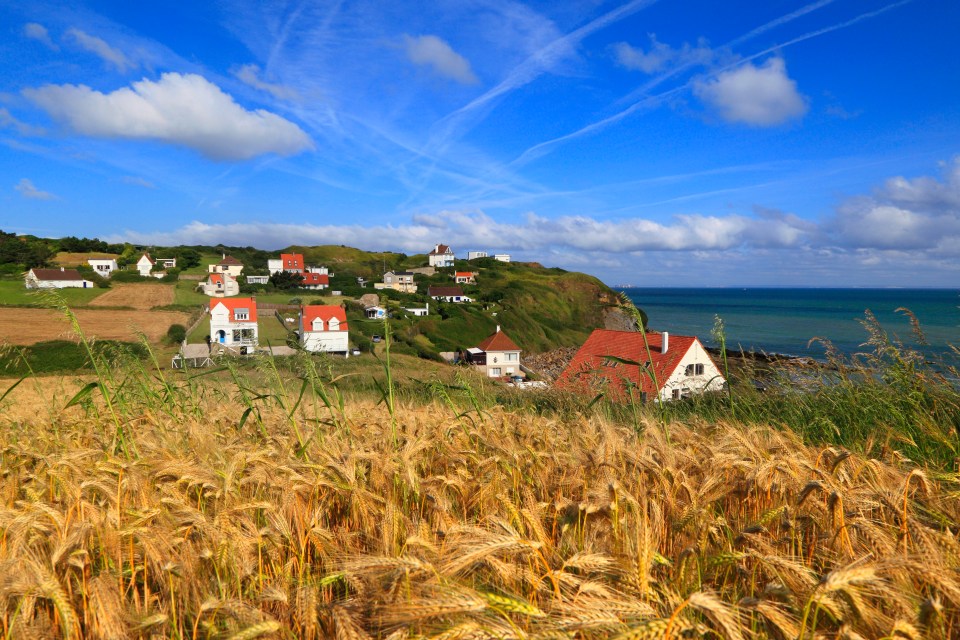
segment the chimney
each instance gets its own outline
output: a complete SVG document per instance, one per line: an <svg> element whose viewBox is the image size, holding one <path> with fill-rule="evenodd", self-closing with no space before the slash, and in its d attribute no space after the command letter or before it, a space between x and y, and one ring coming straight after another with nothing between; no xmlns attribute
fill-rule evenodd
<svg viewBox="0 0 960 640"><path fill-rule="evenodd" d="M499 323L496 327L496 333L500 333L501 329Z"/></svg>
<svg viewBox="0 0 960 640"><path fill-rule="evenodd" d="M225 251L222 255L222 259L224 259L225 261L226 256Z"/></svg>
<svg viewBox="0 0 960 640"><path fill-rule="evenodd" d="M60 269L61 272L64 272L65 270L65 268L61 266Z"/></svg>
<svg viewBox="0 0 960 640"><path fill-rule="evenodd" d="M668 351L668 347L669 335L665 330L662 334L662 340L661 353L665 353Z"/></svg>

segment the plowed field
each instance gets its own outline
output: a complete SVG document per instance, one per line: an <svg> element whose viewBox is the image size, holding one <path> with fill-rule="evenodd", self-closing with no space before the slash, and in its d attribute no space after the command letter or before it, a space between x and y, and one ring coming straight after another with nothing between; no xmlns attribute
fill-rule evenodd
<svg viewBox="0 0 960 640"><path fill-rule="evenodd" d="M181 312L75 309L75 313L86 336L92 338L132 341L137 339L137 331L143 332L151 343L158 342L166 333L172 323L189 324L189 315ZM0 308L0 343L27 345L54 339L70 339L74 337L70 324L60 312L53 309L12 308Z"/></svg>
<svg viewBox="0 0 960 640"><path fill-rule="evenodd" d="M135 309L149 309L155 306L172 304L174 300L174 284L114 284L109 291L99 296L91 302L89 306L109 306L113 307L124 306L131 307Z"/></svg>

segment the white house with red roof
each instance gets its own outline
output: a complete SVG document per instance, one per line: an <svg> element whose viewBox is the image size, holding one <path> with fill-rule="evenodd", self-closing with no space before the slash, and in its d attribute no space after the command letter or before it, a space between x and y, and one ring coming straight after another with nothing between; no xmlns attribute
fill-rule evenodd
<svg viewBox="0 0 960 640"><path fill-rule="evenodd" d="M662 400L674 400L709 391L722 390L726 382L720 371L697 337L674 335L666 333L647 333L645 344L644 333L596 329L589 337L556 381L556 386L591 394L604 393L606 397L619 401L648 401L658 397Z"/></svg>
<svg viewBox="0 0 960 640"><path fill-rule="evenodd" d="M210 273L207 280L201 284L202 289L204 294L213 297L230 297L238 295L240 291L239 284L236 278L226 271L221 273Z"/></svg>
<svg viewBox="0 0 960 640"><path fill-rule="evenodd" d="M460 284L475 284L476 282L475 277L477 273L471 272L459 272L459 271L454 274L455 283Z"/></svg>
<svg viewBox="0 0 960 640"><path fill-rule="evenodd" d="M455 254L449 246L442 244L437 244L434 248L428 255L429 266L443 268L454 266Z"/></svg>
<svg viewBox="0 0 960 640"><path fill-rule="evenodd" d="M300 288L315 290L322 290L329 287L329 275L312 272L304 272L302 275L303 281Z"/></svg>
<svg viewBox="0 0 960 640"><path fill-rule="evenodd" d="M209 305L211 342L229 346L256 346L258 342L257 307L255 298L251 297L243 298L226 298L210 300Z"/></svg>
<svg viewBox="0 0 960 640"><path fill-rule="evenodd" d="M271 274L283 272L298 273L302 273L306 271L303 254L291 254L281 253L279 259L268 259L268 269Z"/></svg>
<svg viewBox="0 0 960 640"><path fill-rule="evenodd" d="M30 289L69 288L94 288L94 283L84 279L76 269L66 269L62 267L57 269L48 269L34 268L29 270L25 276L25 288Z"/></svg>
<svg viewBox="0 0 960 640"><path fill-rule="evenodd" d="M344 309L336 305L309 305L301 307L300 318L300 342L305 350L313 352L342 353L346 355L349 351L349 338L347 317Z"/></svg>
<svg viewBox="0 0 960 640"><path fill-rule="evenodd" d="M483 371L486 376L493 378L524 376L521 370L521 349L501 329L498 324L495 332L476 347L467 349L465 353L466 361Z"/></svg>

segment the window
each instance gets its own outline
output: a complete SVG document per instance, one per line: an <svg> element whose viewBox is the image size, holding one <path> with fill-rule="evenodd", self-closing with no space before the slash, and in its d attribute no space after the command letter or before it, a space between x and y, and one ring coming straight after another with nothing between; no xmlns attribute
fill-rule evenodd
<svg viewBox="0 0 960 640"><path fill-rule="evenodd" d="M234 314L235 320L249 320L249 309L237 309Z"/></svg>
<svg viewBox="0 0 960 640"><path fill-rule="evenodd" d="M515 353L507 353L505 354L506 358L506 362L518 362L519 360L519 354Z"/></svg>
<svg viewBox="0 0 960 640"><path fill-rule="evenodd" d="M490 377L499 377L502 375L502 371L500 367L490 368L489 373Z"/></svg>
<svg viewBox="0 0 960 640"><path fill-rule="evenodd" d="M704 374L704 364L691 364L686 366L685 371L685 375L689 377L689 376L702 375Z"/></svg>
<svg viewBox="0 0 960 640"><path fill-rule="evenodd" d="M680 390L676 389L673 389L671 393L671 398L675 400L680 399Z"/></svg>

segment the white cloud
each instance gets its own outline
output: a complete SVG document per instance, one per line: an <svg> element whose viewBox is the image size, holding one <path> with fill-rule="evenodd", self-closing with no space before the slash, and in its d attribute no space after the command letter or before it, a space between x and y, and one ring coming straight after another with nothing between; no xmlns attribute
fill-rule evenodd
<svg viewBox="0 0 960 640"><path fill-rule="evenodd" d="M135 68L139 65L132 61L122 52L111 46L104 40L95 36L92 36L76 28L70 28L65 35L82 48L96 55L109 64L113 65L116 69L122 73Z"/></svg>
<svg viewBox="0 0 960 640"><path fill-rule="evenodd" d="M797 91L796 82L788 77L784 62L781 58L771 58L759 67L749 63L721 73L713 79L697 81L694 85L694 92L697 97L718 110L721 117L730 122L738 122L756 126L774 126L804 115L808 109L807 100Z"/></svg>
<svg viewBox="0 0 960 640"><path fill-rule="evenodd" d="M280 84L272 83L265 81L260 77L261 70L257 64L248 64L232 70L233 75L246 84L258 90L266 92L281 100L295 100L299 98L299 94L295 89Z"/></svg>
<svg viewBox="0 0 960 640"><path fill-rule="evenodd" d="M538 253L549 251L601 252L611 254L650 251L724 250L740 247L780 247L797 245L806 238L808 230L785 219L765 219L736 215L723 217L694 215L677 216L668 224L644 219L600 220L587 216L569 216L551 219L529 214L519 222L499 222L483 212L445 211L432 215L413 216L410 224L394 226L283 224L268 223L212 224L193 222L174 232L145 234L128 232L124 239L151 244L249 244L250 238L257 238L259 247L278 248L294 244L346 244L372 250L391 249L414 253L424 252L437 242L446 242L465 251L467 247Z"/></svg>
<svg viewBox="0 0 960 640"><path fill-rule="evenodd" d="M453 50L447 42L434 35L427 35L416 37L404 35L404 45L408 59L415 64L421 66L429 66L439 75L452 79L463 84L477 84L479 80L472 70L469 62L462 56Z"/></svg>
<svg viewBox="0 0 960 640"><path fill-rule="evenodd" d="M52 50L56 51L60 50L50 37L48 30L42 25L38 23L28 23L24 25L23 32L26 37L36 40L40 42Z"/></svg>
<svg viewBox="0 0 960 640"><path fill-rule="evenodd" d="M43 129L29 125L17 119L4 108L0 108L0 128L12 128L22 135L39 135L43 133Z"/></svg>
<svg viewBox="0 0 960 640"><path fill-rule="evenodd" d="M53 194L39 189L28 179L24 178L19 181L19 183L13 187L17 191L24 197L29 199L44 200L52 200L58 198Z"/></svg>
<svg viewBox="0 0 960 640"><path fill-rule="evenodd" d="M650 34L650 48L645 53L640 47L634 47L625 42L619 42L612 46L618 64L630 70L637 70L650 74L661 70L669 64L675 62L682 65L693 64L705 64L713 58L713 52L703 43L693 47L685 43L680 49L675 49L664 43L659 42L654 34Z"/></svg>
<svg viewBox="0 0 960 640"><path fill-rule="evenodd" d="M957 255L960 248L960 155L951 164L945 166L943 179L926 176L913 179L898 177L890 178L874 195L852 197L841 203L834 218L824 226L829 241L842 246L870 249L924 251L934 254Z"/></svg>
<svg viewBox="0 0 960 640"><path fill-rule="evenodd" d="M310 137L297 125L273 113L260 109L252 111L244 109L218 87L199 75L191 74L164 73L158 81L144 79L105 95L84 85L49 85L23 91L24 95L42 108L52 117L80 134L95 137L152 140L189 147L214 160L244 160L268 153L292 155L315 147Z"/></svg>

